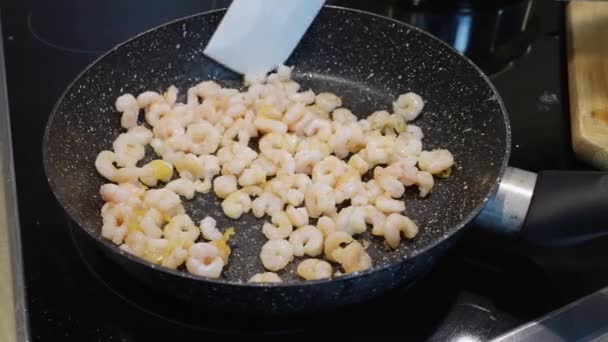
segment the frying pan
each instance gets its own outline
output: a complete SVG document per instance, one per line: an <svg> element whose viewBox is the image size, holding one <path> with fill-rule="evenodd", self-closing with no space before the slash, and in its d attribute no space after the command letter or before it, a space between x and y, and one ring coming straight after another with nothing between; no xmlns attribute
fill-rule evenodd
<svg viewBox="0 0 608 342"><path fill-rule="evenodd" d="M342 97L344 104L362 119L376 110L388 108L398 94L414 90L426 100L425 109L415 123L424 130L424 149L447 148L455 155L456 165L450 178L437 180L432 194L421 200L413 189L405 193L406 212L420 227L420 233L412 241L403 241L396 251L387 250L378 238L366 235L362 238L372 242L368 250L374 261L374 267L366 271L326 280L302 281L295 274L296 260L279 273L285 282L278 284L249 284L245 280L263 270L258 254L265 239L261 231L263 220L245 214L238 220L227 219L222 213L220 203L213 194L199 195L191 201L185 201L186 210L196 222L209 214L217 219L219 228L234 226L237 234L230 239L233 250L230 262L220 279L210 279L164 268L130 255L100 236L100 210L102 203L98 188L106 181L95 171L94 162L99 151L111 148L112 141L123 131L114 104L115 98L124 93L136 94L148 90L162 91L172 84L183 90L202 80L215 80L226 86L240 87L241 77L210 60L202 52L225 10L208 12L172 22L137 36L105 54L80 74L60 98L48 120L43 143L44 167L51 189L68 216L89 239L137 281L169 295L208 307L231 311L273 314L324 310L371 299L395 287L411 285L436 263L474 219L485 225L514 232L528 241L561 244L597 235L597 225L586 231L579 226L572 235L572 217L562 214L570 209L559 190L570 193L573 188L554 187L564 177L570 177L567 184L585 183L587 194L606 199L606 179L602 173L535 174L507 167L511 142L508 116L498 93L486 76L469 60L439 40L423 31L394 20L355 10L325 6L286 64L295 66L294 77L305 89L310 88L317 92L330 91ZM578 195L576 209L587 215L576 223L593 223L606 218L601 206ZM524 219L532 220L530 228Z"/></svg>

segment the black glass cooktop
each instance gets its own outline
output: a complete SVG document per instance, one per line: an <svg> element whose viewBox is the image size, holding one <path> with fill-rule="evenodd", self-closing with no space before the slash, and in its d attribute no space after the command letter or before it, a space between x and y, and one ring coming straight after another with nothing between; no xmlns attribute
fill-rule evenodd
<svg viewBox="0 0 608 342"><path fill-rule="evenodd" d="M80 238L77 230L70 226L47 186L42 166L41 143L44 126L54 103L67 85L85 66L114 45L142 31L176 18L228 5L228 1L182 0L176 2L152 0L111 0L95 2L75 0L5 0L1 7L20 214L30 335L33 341L141 341L196 340L227 335L283 334L309 337L326 336L325 328L346 338L398 338L406 340L457 341L485 341L549 312L608 283L606 260L606 241L598 241L575 251L524 251L515 242L503 241L476 229L468 230L462 240L428 276L409 289L399 289L369 303L344 310L312 316L267 318L227 315L174 300L141 286ZM329 1L335 5L359 8L395 18L428 30L472 58L492 79L504 100L510 115L513 132L513 150L510 165L534 171L545 169L586 169L572 154L569 135L563 2L554 1L452 1L447 7L444 1Z"/></svg>

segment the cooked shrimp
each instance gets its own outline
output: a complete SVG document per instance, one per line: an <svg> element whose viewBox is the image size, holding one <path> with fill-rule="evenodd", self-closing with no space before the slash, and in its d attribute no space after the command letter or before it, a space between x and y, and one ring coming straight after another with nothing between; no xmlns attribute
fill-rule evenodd
<svg viewBox="0 0 608 342"><path fill-rule="evenodd" d="M424 107L424 102L421 96L417 94L412 92L407 92L409 93L401 94L393 104L393 112L403 117L407 121L412 121L417 118L422 111Z"/></svg>
<svg viewBox="0 0 608 342"><path fill-rule="evenodd" d="M193 274L206 277L217 278L221 275L222 270L224 266L224 261L220 254L219 250L213 245L209 243L196 243L191 246L188 251L188 257L186 263L186 267L189 272Z"/></svg>
<svg viewBox="0 0 608 342"><path fill-rule="evenodd" d="M193 242L198 238L200 234L200 230L193 222L190 217L186 214L175 215L165 226L164 229L164 235L167 239L171 240L175 239Z"/></svg>
<svg viewBox="0 0 608 342"><path fill-rule="evenodd" d="M248 281L250 283L281 283L282 281L280 277L276 273L272 272L264 272L262 273L258 273L251 277Z"/></svg>
<svg viewBox="0 0 608 342"><path fill-rule="evenodd" d="M139 186L129 183L122 183L117 185L112 183L108 183L100 186L100 194L102 198L105 202L123 203L127 203L135 199L137 200L142 197L145 192L145 189Z"/></svg>
<svg viewBox="0 0 608 342"><path fill-rule="evenodd" d="M252 212L256 218L261 218L266 214L270 216L278 211L283 210L284 204L280 198L274 194L269 192L265 192L253 201L251 206Z"/></svg>
<svg viewBox="0 0 608 342"><path fill-rule="evenodd" d="M205 194L209 192L211 190L212 186L211 180L210 178L206 178L202 181L198 179L193 182L195 190L195 191L201 193Z"/></svg>
<svg viewBox="0 0 608 342"><path fill-rule="evenodd" d="M293 248L293 255L298 256L308 255L311 256L317 256L321 254L323 250L323 236L322 232L312 225L307 225L297 229L290 234L289 241Z"/></svg>
<svg viewBox="0 0 608 342"><path fill-rule="evenodd" d="M276 211L272 216L271 220L272 224L268 223L265 223L262 230L267 239L272 240L280 240L289 237L293 230L293 226L288 216L285 212L281 211Z"/></svg>
<svg viewBox="0 0 608 342"><path fill-rule="evenodd" d="M336 225L333 219L327 216L322 216L317 220L317 224L316 227L323 233L324 237L326 237L332 233L336 231Z"/></svg>
<svg viewBox="0 0 608 342"><path fill-rule="evenodd" d="M343 231L337 231L329 234L326 238L324 244L324 253L326 258L331 261L336 261L335 256L336 252L342 249L341 244L348 244L353 241L353 237L349 234Z"/></svg>
<svg viewBox="0 0 608 342"><path fill-rule="evenodd" d="M237 190L226 197L222 203L222 207L224 214L230 218L234 219L238 219L242 214L250 211L251 207L251 200L248 194L242 191Z"/></svg>
<svg viewBox="0 0 608 342"><path fill-rule="evenodd" d="M297 274L301 277L306 280L317 280L322 279L331 278L333 270L330 264L323 260L310 258L304 260L298 265L297 270Z"/></svg>
<svg viewBox="0 0 608 342"><path fill-rule="evenodd" d="M190 151L198 155L214 153L218 148L221 138L220 133L216 127L207 122L202 121L189 125L186 130L186 134L190 139L191 143L189 147Z"/></svg>
<svg viewBox="0 0 608 342"><path fill-rule="evenodd" d="M140 108L136 98L130 94L125 94L118 97L115 103L116 110L122 113L121 120L121 126L128 129L132 127L137 126L139 113Z"/></svg>
<svg viewBox="0 0 608 342"><path fill-rule="evenodd" d="M337 217L335 221L336 225L336 230L345 232L351 235L360 234L364 232L367 228L365 220L365 212L363 208L354 206L351 206L344 208L339 212Z"/></svg>
<svg viewBox="0 0 608 342"><path fill-rule="evenodd" d="M270 271L277 271L284 268L288 264L293 260L293 247L288 241L284 240L269 240L263 245L261 250L260 257L264 267Z"/></svg>
<svg viewBox="0 0 608 342"><path fill-rule="evenodd" d="M118 245L122 244L123 240L127 234L128 209L120 205L113 205L108 203L104 205L104 209L102 209L102 215L103 223L101 231L101 235L105 238L110 240L114 243Z"/></svg>
<svg viewBox="0 0 608 342"><path fill-rule="evenodd" d="M315 183L323 183L333 187L336 182L337 178L348 170L348 166L343 161L339 159L334 156L328 156L320 162L313 167L312 174L312 181Z"/></svg>
<svg viewBox="0 0 608 342"><path fill-rule="evenodd" d="M141 219L139 223L141 227L143 232L147 237L156 239L161 238L162 234L163 234L162 225L164 221L162 214L157 210L153 208L149 208L146 212Z"/></svg>
<svg viewBox="0 0 608 342"><path fill-rule="evenodd" d="M342 105L342 101L339 97L332 93L323 92L318 94L315 99L315 104L325 111L330 112Z"/></svg>
<svg viewBox="0 0 608 342"><path fill-rule="evenodd" d="M195 191L194 183L190 179L184 178L178 178L166 184L166 188L188 199L193 199Z"/></svg>
<svg viewBox="0 0 608 342"><path fill-rule="evenodd" d="M316 218L325 213L328 214L336 211L336 203L333 189L329 185L322 183L315 183L305 192L305 205L308 211L310 217Z"/></svg>
<svg viewBox="0 0 608 342"><path fill-rule="evenodd" d="M144 196L144 203L149 207L154 208L158 210L162 213L171 216L173 216L184 213L184 209L181 203L179 196L172 191L168 189L163 188L161 189L156 189L148 190Z"/></svg>
<svg viewBox="0 0 608 342"><path fill-rule="evenodd" d="M439 174L448 169L454 164L454 158L452 154L447 150L443 149L435 149L431 151L423 151L419 154L418 159L418 166L421 171L426 171L432 174Z"/></svg>
<svg viewBox="0 0 608 342"><path fill-rule="evenodd" d="M117 169L115 165L116 159L114 152L110 151L103 151L98 154L95 161L95 165L97 172L105 178L111 181L114 181L116 177Z"/></svg>
<svg viewBox="0 0 608 342"><path fill-rule="evenodd" d="M218 177L214 179L213 184L213 189L217 197L224 199L229 195L237 190L237 180L236 176L232 175L224 175Z"/></svg>
<svg viewBox="0 0 608 342"><path fill-rule="evenodd" d="M374 170L374 179L380 187L392 197L395 198L400 198L403 194L405 190L404 186L398 179L398 178L385 171L385 169L381 167L376 167Z"/></svg>
<svg viewBox="0 0 608 342"><path fill-rule="evenodd" d="M211 241L218 240L222 239L222 234L216 226L216 220L209 216L208 216L201 220L199 226L202 234L204 238Z"/></svg>
<svg viewBox="0 0 608 342"><path fill-rule="evenodd" d="M347 274L366 270L372 267L372 260L369 254L365 250L363 246L357 241L354 241L344 248L337 249L332 253L335 259L342 267Z"/></svg>
<svg viewBox="0 0 608 342"><path fill-rule="evenodd" d="M404 201L392 199L388 193L378 196L375 200L374 204L376 208L385 213L392 213L401 212L405 210L405 205Z"/></svg>
<svg viewBox="0 0 608 342"><path fill-rule="evenodd" d="M290 204L285 211L292 225L296 227L300 227L308 224L309 220L308 212L306 208L304 207L297 208Z"/></svg>
<svg viewBox="0 0 608 342"><path fill-rule="evenodd" d="M390 247L394 249L398 247L400 243L401 239L402 232L404 236L409 239L413 239L417 235L418 231L418 227L412 220L405 216L398 214L390 214L387 218L382 228L376 231L374 235L380 235L384 236L387 243Z"/></svg>

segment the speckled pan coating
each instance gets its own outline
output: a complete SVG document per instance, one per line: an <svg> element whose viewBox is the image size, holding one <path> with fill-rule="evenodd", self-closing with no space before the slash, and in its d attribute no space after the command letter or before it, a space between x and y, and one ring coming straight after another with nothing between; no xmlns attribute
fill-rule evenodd
<svg viewBox="0 0 608 342"><path fill-rule="evenodd" d="M414 241L406 241L395 251L389 251L376 237L363 237L373 241L369 250L376 264L372 270L328 281L302 282L293 274L298 260L280 274L286 283L274 286L243 284L249 277L263 270L258 255L265 238L261 231L262 221L248 214L237 220L226 219L222 213L220 203L212 194L200 195L185 206L195 222L209 215L216 218L221 228L235 226L236 234L231 241L234 253L222 279L211 280L161 268L128 255L100 236L101 219L99 213L102 203L98 191L104 180L95 172L94 161L100 150L111 148L111 143L121 131L119 114L113 109L116 97L127 92L135 94L147 90L162 91L174 83L184 93L187 88L202 80L214 79L223 84L238 87L241 78L203 55L203 50L224 12L216 11L179 20L140 35L111 51L94 63L75 80L58 103L49 120L44 140L44 163L49 183L56 197L69 216L93 238L105 252L146 283L189 299L237 310L269 312L310 311L363 300L401 284L412 281L436 259L450 243L441 243L466 225L477 213L495 189L504 169L510 150L510 131L505 111L498 94L485 76L468 60L438 40L417 29L389 19L358 11L325 6L287 63L295 66L295 77L304 86L317 92L330 91L342 97L344 104L361 118L376 110L391 109L391 103L398 94L413 90L427 100L423 113L415 123L424 129L424 149L447 148L455 155L457 165L451 177L437 181L433 192L425 199L419 199L413 189L405 193L406 213L422 228Z"/></svg>

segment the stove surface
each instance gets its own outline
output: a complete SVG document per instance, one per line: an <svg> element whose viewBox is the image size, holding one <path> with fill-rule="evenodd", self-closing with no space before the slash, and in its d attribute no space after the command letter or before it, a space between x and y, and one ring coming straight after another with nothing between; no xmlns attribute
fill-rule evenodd
<svg viewBox="0 0 608 342"><path fill-rule="evenodd" d="M55 102L71 80L104 51L135 34L173 19L227 5L229 1L182 0L178 3L154 0L86 2L76 0L26 1L7 0L2 6L3 37L7 62L8 86L25 269L25 281L32 341L122 341L193 340L211 336L268 334L273 335L320 336L319 327L327 327L344 337L375 338L398 336L410 340L450 341L485 341L549 312L608 283L608 270L596 260L606 259L606 241L596 241L582 251L565 251L559 259L550 253L529 253L518 248L516 243L501 241L476 229L469 229L463 239L429 275L410 289L400 289L369 303L335 312L303 317L261 318L222 314L169 299L132 281L128 276L79 237L79 231L70 225L48 188L42 165L41 143L44 126ZM510 116L513 134L512 166L538 171L544 169L588 169L572 155L569 135L563 3L556 1L498 1L496 5L462 9L434 7L427 1L329 1L330 4L359 8L395 18L427 29L469 56L488 73L503 98Z"/></svg>

